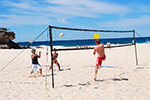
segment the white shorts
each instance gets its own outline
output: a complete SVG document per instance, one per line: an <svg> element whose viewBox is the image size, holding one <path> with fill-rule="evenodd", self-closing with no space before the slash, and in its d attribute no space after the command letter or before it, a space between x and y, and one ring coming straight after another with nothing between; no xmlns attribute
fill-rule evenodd
<svg viewBox="0 0 150 100"><path fill-rule="evenodd" d="M36 68L38 70L43 68L39 65L41 64L32 64L32 68L31 71L34 72L36 71Z"/></svg>

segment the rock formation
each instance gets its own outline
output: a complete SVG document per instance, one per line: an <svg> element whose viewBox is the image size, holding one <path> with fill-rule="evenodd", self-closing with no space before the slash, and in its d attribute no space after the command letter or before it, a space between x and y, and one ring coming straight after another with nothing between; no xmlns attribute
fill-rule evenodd
<svg viewBox="0 0 150 100"><path fill-rule="evenodd" d="M11 40L15 39L15 33L11 31L9 31L5 28L0 28L0 48L8 48L21 49L21 46L20 46L16 43Z"/></svg>

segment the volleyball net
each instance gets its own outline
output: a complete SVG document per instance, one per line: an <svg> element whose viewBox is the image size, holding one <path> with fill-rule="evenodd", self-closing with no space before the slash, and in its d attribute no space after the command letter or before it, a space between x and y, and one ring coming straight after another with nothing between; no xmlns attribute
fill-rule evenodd
<svg viewBox="0 0 150 100"><path fill-rule="evenodd" d="M106 48L112 48L117 47L128 46L135 45L135 32L134 30L124 31L106 30L97 30L87 29L69 28L63 27L49 26L51 34L52 46L55 46L55 50L59 51L64 50L72 50L93 49L93 47L95 44L94 39L99 39L101 42L102 43L106 45L105 47ZM123 43L122 39L125 39L123 38L127 38L125 43ZM61 33L65 35L62 38L60 35ZM113 44L109 46L107 46L107 45L109 43ZM63 48L58 48L56 47L65 47ZM64 48L66 47L71 47L69 48ZM83 48L84 47L86 48Z"/></svg>
<svg viewBox="0 0 150 100"><path fill-rule="evenodd" d="M130 46L134 46L135 54L136 65L138 65L137 53L136 46L135 34L135 30L120 31L112 30L104 30L86 29L72 28L62 27L50 26L49 24L50 43L51 51L51 65L53 65L52 58L52 51L58 51L75 50L84 50L93 49L95 44L94 40L99 39L101 43L102 43L105 45L104 48L112 48L121 47ZM52 68L52 85L54 89L54 79L53 66ZM125 43L120 40L125 39L126 39L126 43ZM62 32L64 35L62 38L60 35ZM112 45L110 45L108 47L108 43ZM115 63L119 63L117 62L115 61ZM125 53L128 53L128 49L127 52ZM114 60L115 58L111 59ZM123 53L124 52L120 53L123 54ZM124 55L125 57L127 56L125 55ZM60 46L62 47L59 47ZM128 64L128 61L127 62Z"/></svg>

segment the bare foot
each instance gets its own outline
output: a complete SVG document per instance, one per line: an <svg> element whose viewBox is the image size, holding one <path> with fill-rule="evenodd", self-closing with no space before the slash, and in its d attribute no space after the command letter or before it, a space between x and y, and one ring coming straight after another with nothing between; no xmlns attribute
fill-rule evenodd
<svg viewBox="0 0 150 100"><path fill-rule="evenodd" d="M41 73L40 76L41 77L42 77Z"/></svg>
<svg viewBox="0 0 150 100"><path fill-rule="evenodd" d="M51 69L52 68L49 68L49 72Z"/></svg>
<svg viewBox="0 0 150 100"><path fill-rule="evenodd" d="M32 72L31 70L30 74L34 73Z"/></svg>
<svg viewBox="0 0 150 100"><path fill-rule="evenodd" d="M96 81L96 77L95 76L94 81Z"/></svg>

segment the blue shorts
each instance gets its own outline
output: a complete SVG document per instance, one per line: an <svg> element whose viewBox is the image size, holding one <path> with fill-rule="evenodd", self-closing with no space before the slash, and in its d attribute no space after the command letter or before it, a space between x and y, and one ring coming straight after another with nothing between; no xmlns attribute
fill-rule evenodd
<svg viewBox="0 0 150 100"><path fill-rule="evenodd" d="M42 69L41 65L39 64L32 64L32 68L31 71L34 72L35 72L37 68L37 70Z"/></svg>

